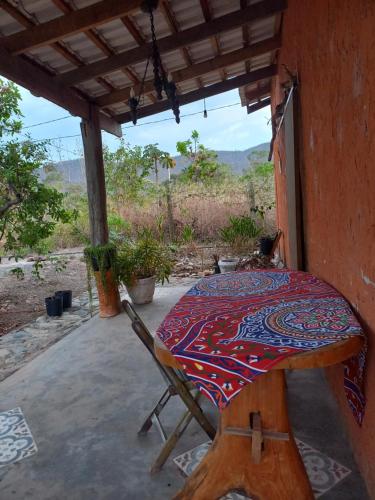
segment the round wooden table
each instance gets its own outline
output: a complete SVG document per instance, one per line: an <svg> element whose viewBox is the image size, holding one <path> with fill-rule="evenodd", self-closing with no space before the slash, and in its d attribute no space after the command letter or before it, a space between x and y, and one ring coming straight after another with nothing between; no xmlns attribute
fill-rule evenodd
<svg viewBox="0 0 375 500"><path fill-rule="evenodd" d="M286 397L285 369L300 369L325 367L339 363L357 354L363 345L363 338L356 336L337 342L322 348L302 353L286 358L268 372L258 377L254 383L248 383L221 413L218 430L212 446L199 466L187 480L184 487L174 498L180 500L217 500L229 492L234 491L250 497L254 500L309 500L314 498L304 465L295 442L289 422ZM165 365L182 370L181 366L160 340L155 338L155 348L157 357Z"/></svg>

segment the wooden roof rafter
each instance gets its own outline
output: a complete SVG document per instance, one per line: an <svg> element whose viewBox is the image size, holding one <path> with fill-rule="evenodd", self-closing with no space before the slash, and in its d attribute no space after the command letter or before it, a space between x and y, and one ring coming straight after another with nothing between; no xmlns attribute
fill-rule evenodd
<svg viewBox="0 0 375 500"><path fill-rule="evenodd" d="M264 17L270 16L286 8L286 0L263 0L262 2L251 5L245 9L239 10L214 19L210 22L205 22L174 34L158 39L158 46L161 53L171 51L203 40L223 31L229 31L245 24ZM146 60L151 50L151 44L147 43L143 45L119 54L87 65L83 68L79 68L56 76L56 79L67 85L75 85L84 81L113 72L124 66L134 64Z"/></svg>
<svg viewBox="0 0 375 500"><path fill-rule="evenodd" d="M209 2L209 0L200 0L200 3L204 18L206 22L210 22L212 19L211 8ZM218 33L210 38L213 47L214 53L216 56L221 55L221 50L219 37ZM226 75L225 69L221 69L220 74L223 81L227 78L227 73Z"/></svg>
<svg viewBox="0 0 375 500"><path fill-rule="evenodd" d="M161 0L160 6L162 10L163 14L173 33L178 33L180 30L175 16L170 5L168 0ZM180 49L180 50L188 67L193 64L188 48L185 46ZM197 77L197 83L198 87L203 86L201 80Z"/></svg>
<svg viewBox="0 0 375 500"><path fill-rule="evenodd" d="M90 28L83 31L83 32L90 40L102 53L108 57L116 54L115 51L95 32L93 28ZM132 22L128 16L121 19L128 30L137 41L140 39L142 44L144 40L139 32L132 24ZM66 2L66 0L51 0L65 15L74 11L71 5ZM139 77L129 68L122 68L121 70L135 85L139 84ZM110 91L116 91L115 87L104 78L102 76L95 79ZM155 101L151 96L151 99L154 103ZM126 17L126 25L124 21Z"/></svg>
<svg viewBox="0 0 375 500"><path fill-rule="evenodd" d="M269 97L266 98L257 102L253 104L247 105L247 114L250 114L254 112L264 108L271 105L271 98Z"/></svg>
<svg viewBox="0 0 375 500"><path fill-rule="evenodd" d="M51 78L46 71L42 70L30 61L24 58L16 57L9 57L9 53L4 48L0 47L1 74L7 78L14 81L32 92L35 96L41 96L58 105L66 109L72 114L86 119L90 119L90 103L88 100L81 98L79 94L72 89L67 88ZM103 129L117 136L121 136L121 129L117 121L109 117L103 113L100 113L100 124Z"/></svg>
<svg viewBox="0 0 375 500"><path fill-rule="evenodd" d="M249 26L245 24L242 28L243 42L244 47L247 47L250 43L250 39ZM246 8L248 4L248 0L240 0L240 3L241 9ZM245 63L246 72L250 72L251 68L251 65L248 59Z"/></svg>
<svg viewBox="0 0 375 500"><path fill-rule="evenodd" d="M4 42L5 48L13 55L17 55L42 46L47 45L67 37L108 22L135 11L140 7L142 0L128 0L124 3L117 0L103 0L78 10L74 10L64 15L32 27L26 30L14 34L7 37Z"/></svg>
<svg viewBox="0 0 375 500"><path fill-rule="evenodd" d="M73 114L88 119L95 108L99 110L101 126L110 132L119 133L119 122L128 121L127 104L132 86L139 92L141 76L151 52L148 17L140 11L141 0L93 0L87 7L87 0L76 0L73 5L70 0L28 0L27 11L17 7L12 0L0 0L0 18L4 9L25 29L21 29L6 17L0 19L3 33L9 34L0 38L0 73L27 88L36 95L42 96L63 107ZM179 100L182 105L240 86L242 104L253 104L247 100L253 95L259 105L269 96L263 94L275 72L273 64L280 44L280 37L275 37L277 22L286 6L286 0L263 0L249 4L251 0L240 0L241 9L223 0L200 0L193 8L187 0L173 3L169 0L159 0L159 12L155 19L156 32L160 34L158 46L166 66L178 88ZM153 82L148 73L142 92L151 100L141 101L137 116L146 116L170 108L167 100L156 101ZM249 28L252 24L251 39Z"/></svg>
<svg viewBox="0 0 375 500"><path fill-rule="evenodd" d="M277 74L277 65L273 65L268 67L255 70L227 80L201 88L191 92L180 95L179 98L180 105L184 105L198 100L216 95L257 81L271 78ZM152 105L141 107L138 111L138 118L143 118L169 109L170 107L169 101L165 99ZM127 123L133 120L130 112L126 112L126 113L115 115L116 120L120 123Z"/></svg>
<svg viewBox="0 0 375 500"><path fill-rule="evenodd" d="M36 26L35 21L33 21L27 17L6 0L0 0L0 7L4 10L13 18L20 24L26 28L30 28ZM50 46L55 50L63 57L67 60L72 64L78 67L83 66L84 62L70 49L69 49L63 44L59 42L53 42ZM102 77L99 77L95 80L108 91L114 90L114 87ZM63 3L63 0L53 0L54 3Z"/></svg>
<svg viewBox="0 0 375 500"><path fill-rule="evenodd" d="M280 47L281 42L279 37L273 37L244 48L236 50L200 63L194 64L183 69L171 72L174 82L177 83L192 79L220 69L235 63L250 59L251 57L272 51ZM127 87L104 95L99 97L95 100L98 106L102 107L126 100L130 97L130 91L131 87ZM147 92L153 88L153 80L149 80L144 83L144 91ZM136 87L135 89L136 93L140 90Z"/></svg>

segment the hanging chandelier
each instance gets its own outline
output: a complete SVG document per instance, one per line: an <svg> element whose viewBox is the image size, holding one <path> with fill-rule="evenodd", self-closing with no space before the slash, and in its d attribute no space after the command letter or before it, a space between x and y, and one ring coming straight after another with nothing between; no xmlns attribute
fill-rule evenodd
<svg viewBox="0 0 375 500"><path fill-rule="evenodd" d="M141 10L149 14L152 42L152 50L147 62L145 71L139 90L139 94L137 98L133 87L130 92L130 96L128 103L130 110L132 121L134 125L137 123L137 113L142 94L143 94L144 84L150 59L152 59L154 79L153 81L158 101L163 99L163 91L168 99L175 117L176 123L180 123L180 115L179 104L176 85L173 81L172 74L165 72L161 59L156 37L154 21L154 11L158 6L158 0L144 0L141 5Z"/></svg>

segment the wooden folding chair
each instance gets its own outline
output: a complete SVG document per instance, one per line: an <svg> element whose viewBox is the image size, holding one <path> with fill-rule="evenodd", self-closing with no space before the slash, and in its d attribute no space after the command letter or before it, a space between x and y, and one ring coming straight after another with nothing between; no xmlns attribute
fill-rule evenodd
<svg viewBox="0 0 375 500"><path fill-rule="evenodd" d="M140 435L145 435L149 430L153 424L156 426L164 443L163 447L157 458L151 468L151 473L155 473L160 470L189 424L194 417L205 432L206 432L210 439L214 438L216 431L207 418L199 405L199 401L201 394L187 378L185 374L181 371L162 365L155 355L154 344L154 338L133 307L127 300L122 300L122 306L129 317L134 331L151 354L163 377L166 382L167 387L159 399L157 403L145 420L138 433ZM179 396L187 408L181 417L174 431L168 436L159 418L162 411L172 396Z"/></svg>

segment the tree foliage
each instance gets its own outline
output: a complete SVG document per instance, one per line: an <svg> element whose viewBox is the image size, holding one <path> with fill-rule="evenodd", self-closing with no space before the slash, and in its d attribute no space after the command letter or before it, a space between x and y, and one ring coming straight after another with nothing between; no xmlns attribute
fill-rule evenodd
<svg viewBox="0 0 375 500"><path fill-rule="evenodd" d="M152 166L152 160L149 155L145 153L144 149L140 146L131 147L122 140L116 151L112 152L107 148L104 149L104 158L105 170L107 193L117 205L123 204L127 201L139 201L147 189L147 179L150 174Z"/></svg>
<svg viewBox="0 0 375 500"><path fill-rule="evenodd" d="M144 151L145 156L150 159L155 176L155 180L156 184L159 184L159 173L160 167L170 169L174 168L175 164L174 160L172 158L169 153L163 151L158 148L158 143L145 146Z"/></svg>
<svg viewBox="0 0 375 500"><path fill-rule="evenodd" d="M73 217L73 213L63 208L63 194L45 185L39 181L38 171L46 160L46 144L41 142L34 142L28 139L21 141L18 135L22 125L20 120L21 112L19 107L20 95L18 89L14 84L0 79L0 240L6 251L11 251L17 254L24 248L34 248L45 238L51 235L57 221L68 222Z"/></svg>
<svg viewBox="0 0 375 500"><path fill-rule="evenodd" d="M119 147L116 151L112 152L105 148L104 153L105 171L106 179L107 193L118 208L128 201L137 202L141 202L150 194L156 190L159 183L159 176L160 168L174 168L174 161L168 153L159 149L157 144L151 144L144 147L138 146L132 147L122 140ZM152 183L150 178L153 174L155 177L155 184Z"/></svg>
<svg viewBox="0 0 375 500"><path fill-rule="evenodd" d="M195 130L193 130L190 138L185 141L178 141L176 147L178 152L190 162L189 166L183 171L181 178L183 180L198 182L203 182L217 178L228 172L226 168L217 161L217 153L207 148L199 142L199 133Z"/></svg>

